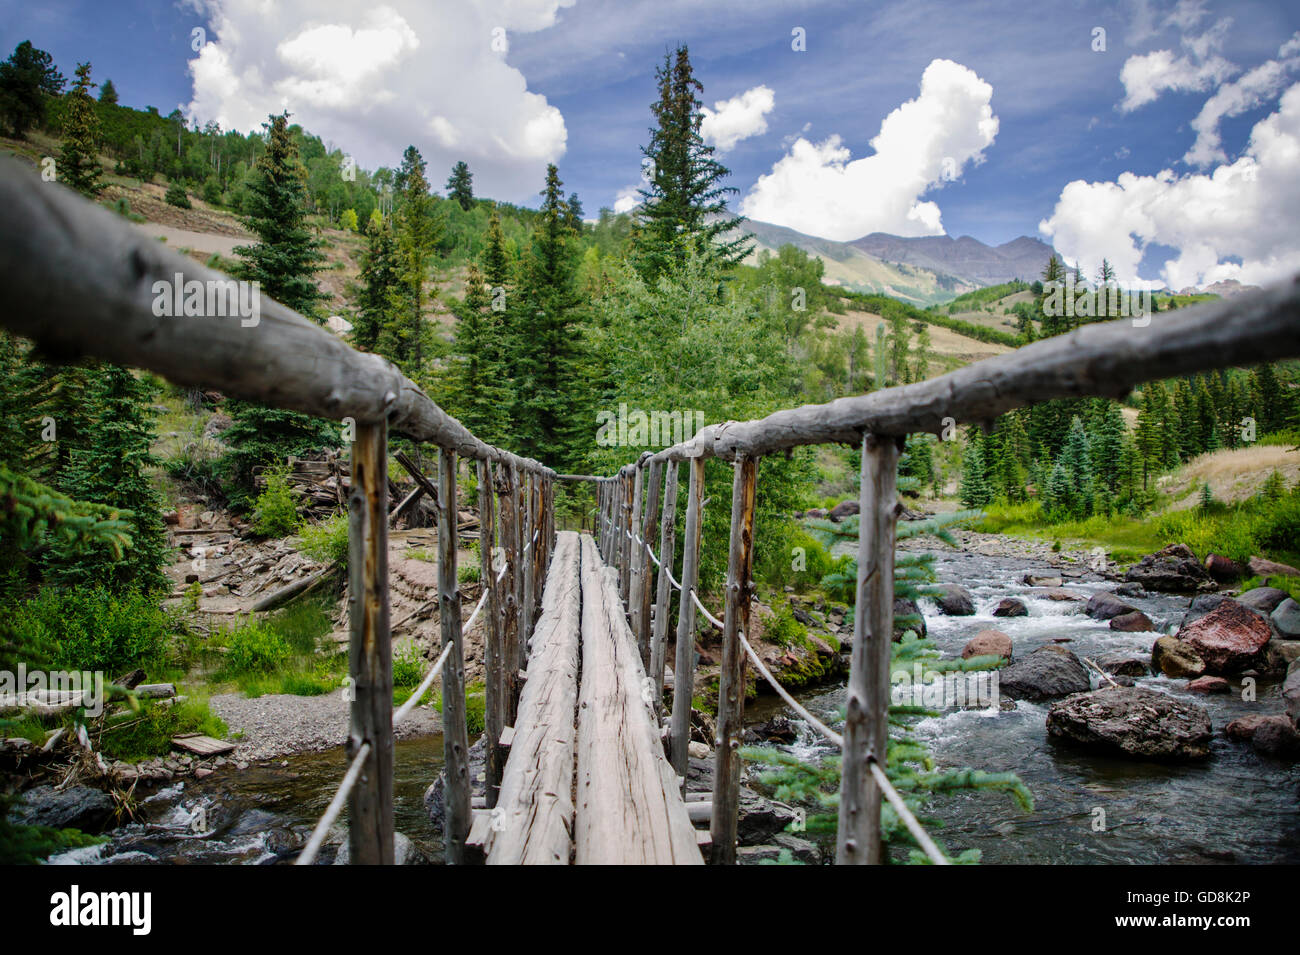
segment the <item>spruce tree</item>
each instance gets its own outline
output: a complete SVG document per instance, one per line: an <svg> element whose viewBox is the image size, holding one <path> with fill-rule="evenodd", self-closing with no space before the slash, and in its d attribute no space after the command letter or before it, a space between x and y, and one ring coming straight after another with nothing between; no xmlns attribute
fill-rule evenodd
<svg viewBox="0 0 1300 955"><path fill-rule="evenodd" d="M395 314L381 338L377 350L404 370L409 376L418 381L422 375L432 333L424 314L429 297L426 292L429 266L443 232L442 220L436 215L436 201L429 191L425 161L415 147L408 146L397 179L402 185L394 217L399 286L395 301Z"/></svg>
<svg viewBox="0 0 1300 955"><path fill-rule="evenodd" d="M101 86L100 91L99 102L108 105L117 105L119 101L118 93L111 79L106 79Z"/></svg>
<svg viewBox="0 0 1300 955"><path fill-rule="evenodd" d="M523 282L510 311L512 327L509 359L515 378L513 424L524 454L546 461L567 461L586 425L577 413L582 391L578 365L581 316L575 280L577 264L570 231L565 225L563 195L557 167L550 163L531 247L522 268Z"/></svg>
<svg viewBox="0 0 1300 955"><path fill-rule="evenodd" d="M739 228L740 218L728 214L725 196L738 190L722 185L730 171L714 158L714 148L704 143L700 131L702 120L701 85L694 75L687 46L680 45L655 72L660 96L651 109L655 122L648 145L641 149L647 162L648 185L638 192L642 201L636 216L641 235L636 247L635 265L650 284L665 271L684 264L688 246L707 259L718 259L724 266L740 262L752 249L746 234L725 240L724 235Z"/></svg>
<svg viewBox="0 0 1300 955"><path fill-rule="evenodd" d="M984 454L984 438L978 430L972 430L963 459L962 476L959 497L964 508L979 508L987 506L992 500L992 493L986 472L987 464Z"/></svg>
<svg viewBox="0 0 1300 955"><path fill-rule="evenodd" d="M0 111L13 138L23 139L29 129L43 121L48 100L62 93L65 82L64 76L55 68L52 57L48 52L35 48L29 40L18 43L13 54L0 65Z"/></svg>
<svg viewBox="0 0 1300 955"><path fill-rule="evenodd" d="M465 299L452 305L456 315L454 382L454 407L457 418L478 437L491 443L505 443L508 437L509 381L502 351L499 325L491 308L491 298L477 264L472 262L467 271Z"/></svg>
<svg viewBox="0 0 1300 955"><path fill-rule="evenodd" d="M361 258L360 282L355 289L357 308L352 333L353 344L360 350L375 352L382 333L391 320L393 300L398 288L398 273L395 246L390 221L381 216L370 218L367 231L367 247Z"/></svg>
<svg viewBox="0 0 1300 955"><path fill-rule="evenodd" d="M91 67L89 63L80 63L76 69L76 78L65 105L62 148L58 167L59 179L86 196L95 197L101 190L102 168L98 159L99 118L89 91L92 85L90 78Z"/></svg>
<svg viewBox="0 0 1300 955"><path fill-rule="evenodd" d="M306 224L307 194L304 174L285 113L268 117L266 150L259 158L248 186L246 226L260 238L258 244L234 248L241 259L237 277L260 283L260 296L268 297L320 323L319 304L325 297L312 278L320 270L323 257ZM300 413L233 400L228 407L234 424L221 436L229 448L223 463L234 483L230 490L233 502L247 504L254 485L253 468L319 449L335 440L336 431L325 422Z"/></svg>
<svg viewBox="0 0 1300 955"><path fill-rule="evenodd" d="M156 462L149 451L154 436L152 404L158 389L148 378L137 379L129 369L114 365L103 365L94 375L87 395L95 419L84 447L75 449L60 489L74 499L130 511L131 547L120 557L100 549L85 553L65 545L57 545L46 564L50 581L63 587L99 583L114 589L136 589L154 593L168 586L163 570L168 558L166 528L160 513L162 501L145 469Z"/></svg>
<svg viewBox="0 0 1300 955"><path fill-rule="evenodd" d="M459 161L454 166L447 183L447 198L456 201L464 211L468 211L473 207L474 201L472 186L472 174L464 161Z"/></svg>

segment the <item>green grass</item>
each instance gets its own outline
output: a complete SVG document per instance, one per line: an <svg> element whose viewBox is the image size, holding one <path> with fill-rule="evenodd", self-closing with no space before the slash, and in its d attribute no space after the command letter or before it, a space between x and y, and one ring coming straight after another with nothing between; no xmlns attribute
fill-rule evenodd
<svg viewBox="0 0 1300 955"><path fill-rule="evenodd" d="M217 738L224 738L229 731L225 723L210 710L206 699L191 697L168 706L143 702L138 712L128 712L106 722L98 741L98 748L109 758L135 762L170 752L172 737L182 733L199 733Z"/></svg>
<svg viewBox="0 0 1300 955"><path fill-rule="evenodd" d="M214 639L214 643L227 649L220 667L212 678L215 683L231 683L248 697L272 694L311 696L327 694L340 686L346 671L345 654L322 656L319 641L332 630L331 606L322 599L299 600L259 621L243 621Z"/></svg>
<svg viewBox="0 0 1300 955"><path fill-rule="evenodd" d="M485 686L483 682L479 681L466 686L466 712L468 733L472 739L482 733L485 725ZM433 700L434 707L441 714L443 710L443 703L440 691Z"/></svg>

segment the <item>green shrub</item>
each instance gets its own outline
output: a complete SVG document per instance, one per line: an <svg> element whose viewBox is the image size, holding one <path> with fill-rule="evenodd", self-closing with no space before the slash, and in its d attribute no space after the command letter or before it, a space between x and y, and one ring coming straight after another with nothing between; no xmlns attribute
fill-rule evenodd
<svg viewBox="0 0 1300 955"><path fill-rule="evenodd" d="M807 645L807 627L794 619L791 607L786 603L773 608L773 617L766 621L764 636L767 641L783 647L802 646Z"/></svg>
<svg viewBox="0 0 1300 955"><path fill-rule="evenodd" d="M226 658L225 672L235 674L260 672L269 673L284 665L290 658L291 648L287 640L264 622L248 621L238 627L229 635L228 642L229 652Z"/></svg>
<svg viewBox="0 0 1300 955"><path fill-rule="evenodd" d="M285 469L269 469L265 470L266 487L257 497L253 515L253 524L256 532L265 537L282 537L293 533L300 523L293 492L289 486Z"/></svg>
<svg viewBox="0 0 1300 955"><path fill-rule="evenodd" d="M393 687L410 689L418 686L425 676L429 664L414 644L407 644L393 655L392 663Z"/></svg>
<svg viewBox="0 0 1300 955"><path fill-rule="evenodd" d="M314 560L327 564L333 563L346 567L348 558L348 520L346 515L337 515L323 524L303 524L298 531L299 549Z"/></svg>
<svg viewBox="0 0 1300 955"><path fill-rule="evenodd" d="M477 562L473 561L459 564L457 568L457 581L462 584L471 583L478 583L481 579L481 565Z"/></svg>
<svg viewBox="0 0 1300 955"><path fill-rule="evenodd" d="M190 201L186 190L183 184L178 180L172 180L168 187L165 196L165 202L179 208L189 209L193 206Z"/></svg>
<svg viewBox="0 0 1300 955"><path fill-rule="evenodd" d="M107 721L99 738L99 747L108 758L134 762L170 752L172 738L181 733L199 733L216 738L223 738L229 733L226 724L210 710L206 699L192 697L169 705L157 705L143 700L140 711L122 714L116 719Z"/></svg>
<svg viewBox="0 0 1300 955"><path fill-rule="evenodd" d="M160 608L157 599L137 592L113 593L99 586L80 586L66 589L44 588L33 599L18 607L12 619L17 642L31 657L55 668L71 670L101 671L110 677L123 674L137 667L148 669L158 666L165 658L175 621Z"/></svg>
<svg viewBox="0 0 1300 955"><path fill-rule="evenodd" d="M466 686L466 718L468 734L471 741L484 731L485 724L485 688L483 682L477 682ZM441 714L443 710L443 700L440 692L434 700L435 709Z"/></svg>

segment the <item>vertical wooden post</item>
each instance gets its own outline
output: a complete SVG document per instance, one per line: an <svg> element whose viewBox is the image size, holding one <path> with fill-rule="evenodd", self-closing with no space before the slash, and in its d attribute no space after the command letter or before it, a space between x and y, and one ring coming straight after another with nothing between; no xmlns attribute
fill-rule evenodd
<svg viewBox="0 0 1300 955"><path fill-rule="evenodd" d="M678 776L685 777L688 769L688 747L690 736L695 650L695 606L690 597L697 585L703 499L705 484L705 461L703 456L691 459L683 545L684 552L677 628L673 702L670 741L671 762Z"/></svg>
<svg viewBox="0 0 1300 955"><path fill-rule="evenodd" d="M619 595L626 609L628 603L630 583L631 559L633 548L633 515L635 507L635 496L639 491L640 469L633 468L636 472L635 478L630 472L623 476L622 492L623 496L621 525L616 552L621 556L618 562L620 586Z"/></svg>
<svg viewBox="0 0 1300 955"><path fill-rule="evenodd" d="M881 792L868 767L873 758L883 766L886 756L893 620L897 466L900 442L892 437L866 435L863 444L861 472L858 565L853 644L847 692L836 859L837 864L880 864L884 853L880 831Z"/></svg>
<svg viewBox="0 0 1300 955"><path fill-rule="evenodd" d="M602 479L597 486L597 492L598 502L594 535L598 545L602 559L608 564L608 516L607 512L608 504L608 483Z"/></svg>
<svg viewBox="0 0 1300 955"><path fill-rule="evenodd" d="M518 638L516 644L516 657L511 663L519 690L523 689L521 675L526 669L528 655L528 642L531 636L531 614L528 608L527 592L528 584L528 552L525 548L529 539L530 531L528 523L528 473L516 467L514 478L515 495L516 557L514 572L518 627Z"/></svg>
<svg viewBox="0 0 1300 955"><path fill-rule="evenodd" d="M521 652L520 667L526 669L529 646L533 631L536 612L535 596L536 588L536 560L539 535L535 538L537 515L535 504L537 475L527 471L524 478L523 495L521 555L523 575L523 593L521 603L521 615L522 619L520 644Z"/></svg>
<svg viewBox="0 0 1300 955"><path fill-rule="evenodd" d="M387 424L358 423L352 453L349 503L349 603L351 698L348 754L351 759L364 742L371 745L361 776L348 797L350 818L349 843L352 864L393 864L394 858L392 691L391 653L387 563Z"/></svg>
<svg viewBox="0 0 1300 955"><path fill-rule="evenodd" d="M642 654L643 668L647 663L646 645L642 639L642 634L637 628L639 613L639 585L645 559L645 550L637 540L641 535L641 521L645 484L645 469L634 465L633 482L633 501L629 524L629 528L632 538L629 542L628 583L624 597L629 621L633 636Z"/></svg>
<svg viewBox="0 0 1300 955"><path fill-rule="evenodd" d="M500 586L498 605L501 616L504 690L506 713L505 717L506 725L514 726L520 689L518 675L518 649L519 639L517 583L518 575L516 497L514 490L515 468L513 464L497 468L497 485L500 520L499 540L507 570Z"/></svg>
<svg viewBox="0 0 1300 955"><path fill-rule="evenodd" d="M457 551L458 517L456 489L457 459L455 452L440 448L438 555L439 609L443 649L452 648L441 673L445 787L444 792L445 816L444 822L445 860L447 864L462 864L465 860L465 841L469 833L471 814L467 719L464 680L464 661L457 573Z"/></svg>
<svg viewBox="0 0 1300 955"><path fill-rule="evenodd" d="M506 755L499 744L507 713L504 670L501 611L494 563L495 533L494 494L492 467L490 461L480 460L477 464L477 471L480 523L480 573L482 585L488 595L484 621L485 707L485 728L487 740L486 781L486 803L489 809L496 805Z"/></svg>
<svg viewBox="0 0 1300 955"><path fill-rule="evenodd" d="M637 522L637 531L643 542L638 549L641 556L637 565L638 575L634 581L632 600L633 631L638 641L647 674L653 678L651 632L652 584L656 578L656 568L650 555L652 548L652 540L658 517L663 465L659 462L650 463L640 522ZM671 563L671 553L668 558Z"/></svg>
<svg viewBox="0 0 1300 955"><path fill-rule="evenodd" d="M673 564L675 545L675 518L678 477L678 464L671 461L664 464L661 474L665 471L662 513L659 543L661 566L658 573L652 629L650 675L655 682L656 700L662 700L666 655L666 641L668 620L672 597L672 590L669 578ZM649 601L649 587L645 598Z"/></svg>
<svg viewBox="0 0 1300 955"><path fill-rule="evenodd" d="M713 864L734 864L736 856L737 819L741 768L739 753L745 693L744 671L746 658L739 637L748 634L752 588L753 524L757 470L757 459L741 456L736 461L733 488L726 601L720 671L711 827Z"/></svg>

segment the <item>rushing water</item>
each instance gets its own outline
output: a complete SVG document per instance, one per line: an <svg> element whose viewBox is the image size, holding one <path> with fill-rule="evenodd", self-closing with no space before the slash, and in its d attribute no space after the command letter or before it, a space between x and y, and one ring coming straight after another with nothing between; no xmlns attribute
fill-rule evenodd
<svg viewBox="0 0 1300 955"><path fill-rule="evenodd" d="M1048 739L1045 722L1048 705L1018 702L1013 710L950 710L917 726L940 766L1016 772L1034 795L1035 811L1023 813L1007 795L995 792L964 793L935 799L930 813L945 824L938 834L952 849L979 848L986 863L1300 863L1300 766L1260 756L1248 745L1225 738L1222 731L1228 721L1247 714L1283 712L1277 683L1259 683L1256 702L1243 702L1237 682L1229 694L1206 696L1185 691L1186 681L1159 676L1138 680L1140 684L1205 706L1216 730L1210 759L1197 763L1168 764L1103 756ZM940 583L959 583L970 591L977 607L974 617L946 617L922 602L930 637L946 655L959 655L965 643L981 629L998 629L1011 636L1016 658L1061 637L1076 655L1094 659L1117 652L1148 656L1158 633L1119 633L1082 613L1082 604L1038 598L1020 579L1027 573L1060 575L1049 567L966 553L942 552L935 561ZM1163 594L1128 600L1144 611L1162 631L1180 621L1190 599ZM819 716L844 706L844 688L808 692L801 701ZM996 618L991 615L1000 598L1017 595L1029 609L1028 617ZM1066 588L1085 595L1114 588L1112 583L1065 580ZM825 749L810 734L792 748L808 756ZM1093 831L1098 809L1104 810L1105 831Z"/></svg>
<svg viewBox="0 0 1300 955"><path fill-rule="evenodd" d="M1206 697L1187 693L1183 681L1152 676L1139 682L1207 707L1216 732L1211 759L1195 764L1166 764L1106 757L1049 740L1045 727L1046 705L1018 702L1014 709L952 710L917 727L941 766L1016 772L1034 794L1035 810L1026 814L1001 792L963 793L935 800L929 814L945 823L939 834L951 850L978 847L986 863L1300 862L1300 766L1274 761L1222 736L1223 725L1240 715L1283 710L1276 684L1260 683L1257 703L1242 702L1240 692ZM188 778L159 789L141 802L141 820L114 830L106 844L56 855L52 863L202 863L269 864L293 860L334 793L346 767L341 750L292 756L237 772L226 768L202 780ZM982 629L999 629L1011 636L1017 658L1061 637L1076 655L1095 659L1117 651L1148 656L1157 634L1121 634L1082 613L1082 604L1038 598L1020 579L1028 572L1050 576L1058 573L1045 565L945 551L935 561L941 583L963 584L976 600L975 616L947 618L923 603L929 634L944 653L957 656L968 639ZM442 848L423 807L423 794L442 764L442 736L396 742L395 822L430 861L440 861ZM1152 595L1131 600L1163 630L1179 621L1189 601L1183 597ZM844 704L843 686L806 692L802 702L819 715L831 714ZM1027 618L994 618L991 610L1005 596L1020 596L1029 609ZM747 722L758 722L783 709L778 700L766 697L747 711ZM806 757L827 751L814 734L805 731L791 750ZM1066 580L1067 588L1086 595L1113 584ZM1094 831L1098 808L1105 811L1105 831ZM343 839L346 811L337 828Z"/></svg>
<svg viewBox="0 0 1300 955"><path fill-rule="evenodd" d="M107 843L54 855L49 861L56 864L150 863L208 864L272 864L294 860L332 797L347 767L341 748L330 752L293 755L241 771L226 768L202 780L190 778L167 785L140 801L140 820L113 830ZM396 741L394 777L395 828L407 836L430 861L441 861L442 846L423 806L423 794L442 766L442 736ZM346 839L346 809L336 824L338 839Z"/></svg>

